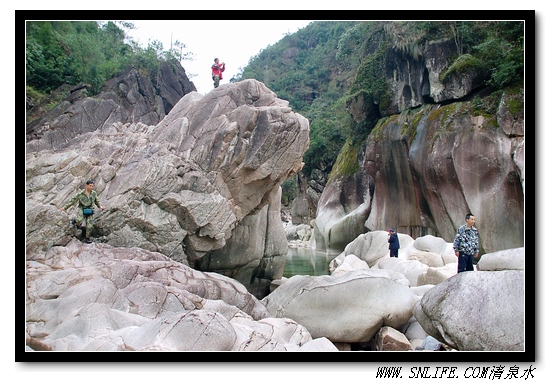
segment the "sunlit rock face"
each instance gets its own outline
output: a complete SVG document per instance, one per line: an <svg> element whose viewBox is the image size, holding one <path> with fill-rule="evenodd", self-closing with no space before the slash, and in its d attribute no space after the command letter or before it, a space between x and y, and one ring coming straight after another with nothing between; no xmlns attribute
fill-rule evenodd
<svg viewBox="0 0 550 382"><path fill-rule="evenodd" d="M282 274L287 243L280 216L280 184L302 168L302 157L309 144L309 123L305 118L289 109L287 101L281 100L263 84L253 79L236 83L223 85L204 96L194 92L185 95L157 125L113 123L74 137L57 149L28 152L26 157L27 225L27 251L42 251L54 245L65 245L73 236L69 226L70 215L58 210L89 179L95 180L95 188L105 209L95 214L97 229L94 236L111 245L119 247L138 247L162 253L177 261L203 270L218 271L244 281L251 288L255 283L260 295L266 290L272 278ZM241 251L243 247L252 248L244 257Z"/></svg>
<svg viewBox="0 0 550 382"><path fill-rule="evenodd" d="M334 169L320 197L316 213L315 234L318 250L342 250L349 239L370 231L393 229L415 237L427 235L439 236L449 243L469 212L477 218L482 253L524 246L524 208L525 182L523 93L521 89L506 89L497 101L496 113L489 115L479 111L479 99L486 95L481 90L486 76L474 66L466 68L464 72L445 75L456 51L452 41L429 42L417 56L389 49L384 55L379 72L389 89L377 101L367 92L359 92L348 101L347 109L356 124L368 126L365 142L360 148L359 169L355 174L340 173Z"/></svg>

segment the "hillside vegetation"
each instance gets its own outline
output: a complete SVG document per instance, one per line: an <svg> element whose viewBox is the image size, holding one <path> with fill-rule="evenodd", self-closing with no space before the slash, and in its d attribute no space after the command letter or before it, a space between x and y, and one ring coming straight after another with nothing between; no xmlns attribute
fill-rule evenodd
<svg viewBox="0 0 550 382"><path fill-rule="evenodd" d="M177 40L167 51L158 40L150 41L147 47L143 48L127 36L126 30L134 29L133 23L124 22L68 21L27 21L26 26L26 86L27 98L36 103L44 98L51 92L63 85L74 85L86 83L91 95L98 94L106 81L119 75L130 67L135 67L155 84L161 61L191 59L192 53L183 51L185 45Z"/></svg>
<svg viewBox="0 0 550 382"><path fill-rule="evenodd" d="M504 88L522 84L524 68L524 37L523 22L505 21L465 21L359 22L319 21L285 37L275 44L267 47L253 58L234 81L250 78L255 78L263 82L280 97L289 101L292 108L310 120L310 146L304 157L305 166L302 171L308 178L315 169L328 175L344 143L349 139L358 148L378 121L372 120L355 124L346 109L348 100L359 92L364 92L378 102L384 102L384 93L388 91L387 86L377 69L383 66L383 53L390 47L403 51L414 57L420 54L422 46L431 41L452 39L457 47L453 62L443 76L460 72L469 66L475 66L484 72L487 79L485 83L489 92L501 92ZM479 109L487 113L494 113L496 106L479 102ZM292 182L287 182L285 192L292 192Z"/></svg>
<svg viewBox="0 0 550 382"><path fill-rule="evenodd" d="M310 146L304 156L305 165L302 172L308 178L315 170L328 176L344 144L349 140L351 146L359 148L361 143L376 124L376 120L367 120L361 123L354 122L347 110L348 100L360 91L378 102L384 102L387 87L378 72L384 52L389 46L413 55L420 55L420 48L430 40L452 39L456 46L456 57L443 76L459 72L469 66L475 66L486 73L486 86L492 93L523 83L524 61L523 21L411 21L407 22L369 21L316 21L260 51L231 82L254 78L264 83L281 98L288 100L292 108L310 120ZM177 40L167 51L158 40L150 42L148 48L142 48L126 37L125 30L134 28L131 23L83 21L42 21L26 23L26 78L28 107L44 98L51 92L64 84L87 84L92 94L98 94L105 81L119 74L132 65L155 82L160 60L186 60L193 52L184 52L185 45ZM496 106L479 102L480 112L491 113ZM295 182L289 179L283 187L288 199Z"/></svg>

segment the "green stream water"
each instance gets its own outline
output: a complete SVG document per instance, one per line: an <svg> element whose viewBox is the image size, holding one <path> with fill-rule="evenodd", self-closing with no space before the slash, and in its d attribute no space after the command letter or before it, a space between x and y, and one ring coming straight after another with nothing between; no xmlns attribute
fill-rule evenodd
<svg viewBox="0 0 550 382"><path fill-rule="evenodd" d="M329 269L328 271L330 261L340 253L317 252L314 248L301 248L303 247L295 248L289 247L283 276L289 278L295 275L307 275L316 276L329 274Z"/></svg>

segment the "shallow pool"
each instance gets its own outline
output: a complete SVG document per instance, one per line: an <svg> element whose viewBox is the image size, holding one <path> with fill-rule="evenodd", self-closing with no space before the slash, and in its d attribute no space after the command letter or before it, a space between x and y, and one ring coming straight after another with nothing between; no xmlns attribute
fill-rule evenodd
<svg viewBox="0 0 550 382"><path fill-rule="evenodd" d="M287 278L297 275L313 275L311 276L325 275L329 274L329 262L340 253L317 252L314 248L294 247L289 247L283 276Z"/></svg>

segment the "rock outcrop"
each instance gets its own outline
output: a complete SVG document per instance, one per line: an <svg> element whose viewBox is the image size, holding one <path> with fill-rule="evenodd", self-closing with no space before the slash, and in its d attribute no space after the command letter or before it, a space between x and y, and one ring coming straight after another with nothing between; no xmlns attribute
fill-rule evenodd
<svg viewBox="0 0 550 382"><path fill-rule="evenodd" d="M66 246L55 246L45 252L27 256L26 269L26 351L290 351L337 351L336 347L325 338L313 339L306 328L287 318L273 318L264 306L237 281L219 274L196 271L159 253L137 248L118 248L105 244L83 244L73 238Z"/></svg>
<svg viewBox="0 0 550 382"><path fill-rule="evenodd" d="M385 57L377 70L389 90L375 100L365 92L359 92L348 102L348 111L356 123L371 126L361 148L357 172L347 173L335 166L319 200L315 220L315 238L318 250L341 250L358 235L371 231L394 228L413 237L432 235L451 241L467 213L476 214L482 253L524 246L524 142L523 89L507 89L503 92L492 94L482 86L487 73L481 73L477 65L468 65L468 55L463 55L460 75L450 70L451 56L456 53L451 41L428 42L418 57L392 49L379 53Z"/></svg>
<svg viewBox="0 0 550 382"><path fill-rule="evenodd" d="M240 280L262 297L268 293L269 281L282 275L287 248L286 239L280 216L280 184L302 168L302 157L309 144L309 123L304 117L293 112L286 101L280 99L263 84L252 79L233 84L225 84L203 96L195 92L185 95L157 125L138 123L104 123L95 130L73 136L67 134L65 143L55 145L55 150L28 150L26 158L27 230L27 252L44 251L55 245L65 245L72 239L69 227L70 216L58 210L89 179L95 179L95 188L105 209L96 214L97 231L92 234L99 240L116 247L138 247L157 252L200 270L216 271ZM39 147L33 139L27 146Z"/></svg>
<svg viewBox="0 0 550 382"><path fill-rule="evenodd" d="M179 62L172 63L161 61L159 65L159 69L155 85L135 68L131 68L121 75L106 82L103 91L95 97L88 96L87 85L83 84L73 87L63 86L54 93L68 93L57 106L46 112L42 105L37 105L27 111L27 152L31 152L50 149L66 148L74 137L117 123L141 123L147 125L157 125L184 95L196 90L195 86L189 79ZM48 98L45 103L49 102Z"/></svg>

